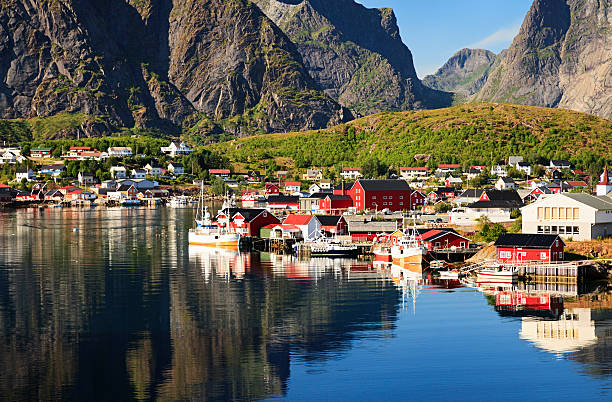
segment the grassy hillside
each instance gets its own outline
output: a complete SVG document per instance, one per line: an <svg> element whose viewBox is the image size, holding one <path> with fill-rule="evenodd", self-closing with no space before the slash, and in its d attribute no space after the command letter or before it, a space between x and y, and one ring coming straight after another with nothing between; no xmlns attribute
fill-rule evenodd
<svg viewBox="0 0 612 402"><path fill-rule="evenodd" d="M597 170L603 164L612 161L612 121L572 111L513 105L484 103L458 106L435 110L377 114L324 130L255 136L213 145L212 148L229 157L238 169L263 168L274 159L278 164L289 167L356 165L360 166L373 159L377 159L386 164L397 167L424 164L414 159L417 154L432 155L429 164L446 163L484 164L501 161L511 155L523 155L531 160L556 159L569 159L577 168Z"/></svg>

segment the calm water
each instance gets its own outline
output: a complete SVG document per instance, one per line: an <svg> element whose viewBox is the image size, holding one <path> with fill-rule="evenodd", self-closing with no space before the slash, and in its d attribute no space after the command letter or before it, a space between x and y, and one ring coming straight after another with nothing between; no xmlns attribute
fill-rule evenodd
<svg viewBox="0 0 612 402"><path fill-rule="evenodd" d="M495 306L499 291L462 287L458 284L400 279L398 272L379 271L365 262L320 260L302 262L268 254L243 254L188 248L186 232L192 221L191 209L144 209L34 210L0 213L0 400L198 400L259 399L368 401L373 400L576 400L612 399L612 311L604 308L612 304L612 296L601 292L610 288L607 284L556 288L566 295L555 308L514 311ZM531 294L546 295L530 286ZM511 296L516 289L501 289Z"/></svg>

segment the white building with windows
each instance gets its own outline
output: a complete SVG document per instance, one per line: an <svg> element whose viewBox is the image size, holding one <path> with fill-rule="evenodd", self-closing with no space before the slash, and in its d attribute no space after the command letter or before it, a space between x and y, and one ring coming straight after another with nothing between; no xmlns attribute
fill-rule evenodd
<svg viewBox="0 0 612 402"><path fill-rule="evenodd" d="M125 167L121 166L112 166L110 169L110 173L112 178L117 179L123 179L127 178L127 170Z"/></svg>
<svg viewBox="0 0 612 402"><path fill-rule="evenodd" d="M564 238L570 238L581 241L607 237L612 236L612 198L605 196L595 196L584 193L561 193L550 195L543 195L537 201L522 208L522 233L531 233L558 234Z"/></svg>
<svg viewBox="0 0 612 402"><path fill-rule="evenodd" d="M341 175L344 179L351 180L356 180L361 178L362 177L361 168L357 167L345 167L342 172Z"/></svg>
<svg viewBox="0 0 612 402"><path fill-rule="evenodd" d="M132 155L132 149L129 147L109 147L107 151L109 157L115 157L120 158L131 157Z"/></svg>
<svg viewBox="0 0 612 402"><path fill-rule="evenodd" d="M192 153L193 149L189 148L184 142L177 143L173 142L167 147L161 147L161 152L168 155L172 157L174 157L178 155L187 155Z"/></svg>
<svg viewBox="0 0 612 402"><path fill-rule="evenodd" d="M491 175L495 175L499 177L507 177L508 175L508 166L502 165L496 165L491 167Z"/></svg>

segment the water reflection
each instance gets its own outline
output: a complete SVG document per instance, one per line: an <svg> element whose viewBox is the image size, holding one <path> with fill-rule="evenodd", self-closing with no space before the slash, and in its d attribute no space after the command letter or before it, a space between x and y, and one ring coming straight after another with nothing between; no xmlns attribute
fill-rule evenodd
<svg viewBox="0 0 612 402"><path fill-rule="evenodd" d="M241 254L236 252L187 248L185 234L192 218L190 210L140 209L38 211L30 210L0 215L1 241L0 262L0 398L14 400L35 399L124 400L128 395L136 399L255 399L286 394L292 359L323 361L344 355L359 338L391 337L398 314L398 293L393 283L365 263L322 259L307 261L269 254Z"/></svg>

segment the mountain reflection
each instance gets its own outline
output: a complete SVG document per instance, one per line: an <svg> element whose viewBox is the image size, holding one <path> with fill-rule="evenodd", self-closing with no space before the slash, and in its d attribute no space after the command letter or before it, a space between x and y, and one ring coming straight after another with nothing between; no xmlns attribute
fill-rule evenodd
<svg viewBox="0 0 612 402"><path fill-rule="evenodd" d="M12 244L0 253L0 398L12 400L36 399L123 400L128 395L137 400L228 399L253 399L285 395L293 358L317 361L338 357L351 348L354 340L364 337L389 337L397 319L400 298L394 283L362 262L325 260L299 261L291 257L187 248L185 230L191 222L191 213L169 209L119 209L113 210L20 211L13 214L0 214L2 244Z"/></svg>

